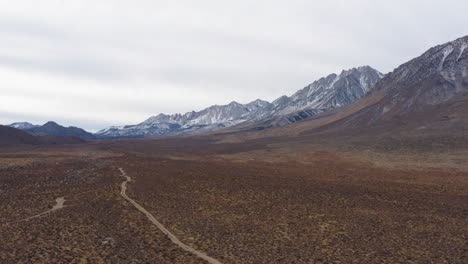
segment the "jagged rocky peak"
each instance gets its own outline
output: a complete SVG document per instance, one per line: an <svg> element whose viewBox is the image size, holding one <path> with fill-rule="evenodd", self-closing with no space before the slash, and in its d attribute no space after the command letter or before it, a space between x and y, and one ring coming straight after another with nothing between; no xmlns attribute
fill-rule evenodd
<svg viewBox="0 0 468 264"><path fill-rule="evenodd" d="M369 66L361 66L363 67L354 68L347 70L343 70L339 75L335 74L331 74L324 78L318 80L309 85L306 89L308 93L307 96L311 96L318 91L321 92L325 90L350 90L347 88L351 88L351 96L358 92L361 97L370 90L373 85L383 77L383 74Z"/></svg>
<svg viewBox="0 0 468 264"><path fill-rule="evenodd" d="M459 101L457 105L461 105L468 92L468 35L456 40L440 45L431 48L418 57L411 60L401 65L392 72L387 74L382 80L377 83L372 91L372 96L377 94L381 98L378 104L374 104L366 109L362 119L353 119L354 124L359 125L363 124L367 125L393 119L400 120L406 116L411 116L418 112L419 118L424 117L424 113L429 108L432 112L437 107L438 111L457 112L451 108L449 101L454 100ZM461 124L460 114L457 119L453 119L450 124ZM429 119L433 117L425 117Z"/></svg>
<svg viewBox="0 0 468 264"><path fill-rule="evenodd" d="M178 123L183 118L181 114L175 114L171 115L163 114L162 113L155 116L151 117L146 120L140 124L150 124L158 122L159 123Z"/></svg>
<svg viewBox="0 0 468 264"><path fill-rule="evenodd" d="M436 63L433 68L438 71L441 72L448 70L457 65L464 59L466 59L468 54L466 54L468 46L468 36L466 36L455 40L432 48L425 53L421 56L422 58ZM466 62L462 65L466 66Z"/></svg>
<svg viewBox="0 0 468 264"><path fill-rule="evenodd" d="M468 101L468 35L450 42L432 47L421 55L403 64L387 75L380 81L376 85L369 96L374 99L368 101L372 104L365 105L365 101L360 106L366 106L338 124L348 128L360 128L371 126L392 129L429 133L435 133L439 136L444 134L461 135L466 134Z"/></svg>
<svg viewBox="0 0 468 264"><path fill-rule="evenodd" d="M262 100L258 99L257 99L245 105L246 108L251 112L258 111L259 109L263 109L269 106L271 104L267 101Z"/></svg>
<svg viewBox="0 0 468 264"><path fill-rule="evenodd" d="M326 77L321 78L295 93L291 97L283 96L273 102L275 115L285 115L308 109L323 111L342 106L356 101L365 96L366 93L382 78L383 74L369 66L361 66L363 67L354 68L347 70L343 70L339 75L335 74L331 74Z"/></svg>
<svg viewBox="0 0 468 264"><path fill-rule="evenodd" d="M463 82L466 82L466 78L468 77L468 36L466 36L456 40L440 45L431 48L420 56L400 66L385 77L383 82L376 86L376 90L379 90L385 87L388 88L386 83L392 82L398 86L401 85L411 85L432 77L436 74L440 74L445 80L457 83L458 85ZM393 89L397 89L396 85Z"/></svg>
<svg viewBox="0 0 468 264"><path fill-rule="evenodd" d="M392 112L401 114L411 111L417 111L425 106L438 104L444 102L453 98L461 93L468 91L468 35L456 40L440 45L431 48L420 56L403 64L387 75L375 86L374 93L382 93L390 95L382 110L382 113Z"/></svg>
<svg viewBox="0 0 468 264"><path fill-rule="evenodd" d="M95 137L94 135L80 128L71 126L69 127L64 127L60 125L53 121L49 121L41 126L31 128L27 130L29 132L35 135L43 136L47 135L65 137L77 137L83 139L94 139Z"/></svg>
<svg viewBox="0 0 468 264"><path fill-rule="evenodd" d="M285 95L283 95L272 102L273 105L281 105L285 104L289 102L291 98ZM291 97L294 98L297 93L296 94Z"/></svg>
<svg viewBox="0 0 468 264"><path fill-rule="evenodd" d="M338 77L338 79L353 80L359 80L359 85L361 85L362 89L364 92L368 92L377 81L381 79L384 75L380 72L376 70L369 66L362 66L360 67L351 69L342 71L342 72Z"/></svg>
<svg viewBox="0 0 468 264"><path fill-rule="evenodd" d="M56 122L52 121L50 121L46 122L43 126L44 127L60 127Z"/></svg>
<svg viewBox="0 0 468 264"><path fill-rule="evenodd" d="M364 65L364 66L357 67L342 71L339 77L341 78L351 74L356 74L373 75L377 75L381 77L383 77L383 74L368 65Z"/></svg>
<svg viewBox="0 0 468 264"><path fill-rule="evenodd" d="M241 104L235 101L233 101L229 103L228 106L243 106Z"/></svg>
<svg viewBox="0 0 468 264"><path fill-rule="evenodd" d="M102 137L122 137L147 136L152 137L196 134L220 129L245 122L254 122L285 115L300 111L304 111L300 118L308 117L329 109L353 102L363 97L368 90L381 78L382 74L368 66L343 71L340 75L332 74L318 80L300 90L290 97L282 96L271 103L258 99L246 104L241 104L234 101L226 105L214 105L197 112L193 111L182 114L167 115L162 114L152 117L137 125L101 130L97 134Z"/></svg>
<svg viewBox="0 0 468 264"><path fill-rule="evenodd" d="M258 99L257 99L245 105L248 106L265 106L270 104L269 102L264 100Z"/></svg>

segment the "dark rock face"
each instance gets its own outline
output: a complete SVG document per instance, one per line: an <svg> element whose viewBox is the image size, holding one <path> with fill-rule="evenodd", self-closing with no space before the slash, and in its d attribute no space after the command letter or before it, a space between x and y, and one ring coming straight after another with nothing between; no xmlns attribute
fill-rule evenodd
<svg viewBox="0 0 468 264"><path fill-rule="evenodd" d="M302 120L322 112L354 102L364 96L376 82L382 78L382 74L369 66L365 66L344 71L340 75L332 74L316 81L300 90L290 97L282 96L271 103L261 100L256 100L247 104L240 104L236 102L221 106L215 105L198 112L193 111L183 114L166 115L162 114L152 117L137 125L118 127L112 127L99 131L95 136L101 138L159 137L197 134L214 131L240 124L258 122L276 118L283 118L282 122L277 123L286 124Z"/></svg>
<svg viewBox="0 0 468 264"><path fill-rule="evenodd" d="M75 137L83 139L95 139L96 137L92 134L80 128L74 127L65 127L61 126L54 122L50 121L48 122L42 126L29 129L27 131L35 135L42 136L52 136L71 137Z"/></svg>

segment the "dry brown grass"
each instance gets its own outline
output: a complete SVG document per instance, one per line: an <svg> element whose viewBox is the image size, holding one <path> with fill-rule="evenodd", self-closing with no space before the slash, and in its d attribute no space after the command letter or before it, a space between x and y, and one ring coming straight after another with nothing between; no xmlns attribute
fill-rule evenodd
<svg viewBox="0 0 468 264"><path fill-rule="evenodd" d="M4 238L0 247L0 258L8 263L84 263L203 263L174 245L140 213L119 196L119 185L123 179L116 168L121 167L136 181L129 183L127 194L148 210L185 243L225 263L466 263L468 259L468 212L465 207L468 200L468 172L463 161L467 152L462 148L445 148L435 151L412 141L396 146L390 141L369 142L365 145L339 138L314 140L302 137L226 144L202 137L184 139L113 141L64 149L58 148L22 149L1 152L0 157L7 166L0 168L0 229ZM15 221L47 210L57 197L66 196L65 208L44 217L25 222Z"/></svg>

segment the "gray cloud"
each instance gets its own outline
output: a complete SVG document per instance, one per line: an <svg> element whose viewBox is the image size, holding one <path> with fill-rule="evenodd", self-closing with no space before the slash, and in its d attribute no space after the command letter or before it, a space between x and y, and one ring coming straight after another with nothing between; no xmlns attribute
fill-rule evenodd
<svg viewBox="0 0 468 264"><path fill-rule="evenodd" d="M28 0L14 1L0 0L2 8L0 12L0 80L0 123L6 123L17 117L43 123L51 119L94 130L101 126L137 123L160 112L171 113L199 110L212 104L221 104L236 100L244 103L259 98L271 100L284 94L290 94L322 76L356 66L369 65L386 73L430 47L465 35L467 2L460 0L437 1L399 0L388 2L366 0L292 1L226 1L204 0L196 1L140 0L66 1L48 0L40 1Z"/></svg>
<svg viewBox="0 0 468 264"><path fill-rule="evenodd" d="M56 74L68 75L73 78L91 78L104 81L107 80L116 81L121 80L125 72L115 68L110 63L103 61L98 61L98 59L88 60L81 58L68 58L64 60L56 60L34 59L22 58L11 56L0 55L0 65L15 68L22 70L28 70L44 72Z"/></svg>

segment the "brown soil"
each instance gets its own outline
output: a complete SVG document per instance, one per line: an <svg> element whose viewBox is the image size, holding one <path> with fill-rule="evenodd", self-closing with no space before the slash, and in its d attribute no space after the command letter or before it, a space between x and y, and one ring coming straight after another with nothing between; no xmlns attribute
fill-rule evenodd
<svg viewBox="0 0 468 264"><path fill-rule="evenodd" d="M125 193L152 215L184 244L224 263L468 263L468 170L466 166L467 149L455 138L426 147L430 139L400 138L400 145L389 137L375 138L317 138L299 136L292 138L274 138L235 143L220 143L219 138L199 137L158 140L135 140L100 142L92 145L11 149L4 149L0 155L0 230L1 234L0 257L3 263L207 263L176 245L142 213L120 195L122 178L117 168L122 168L133 179ZM66 198L65 207L45 216L20 222L16 221L52 209L58 196Z"/></svg>

